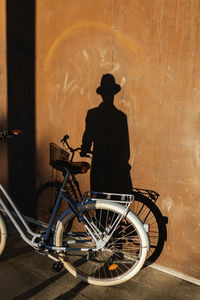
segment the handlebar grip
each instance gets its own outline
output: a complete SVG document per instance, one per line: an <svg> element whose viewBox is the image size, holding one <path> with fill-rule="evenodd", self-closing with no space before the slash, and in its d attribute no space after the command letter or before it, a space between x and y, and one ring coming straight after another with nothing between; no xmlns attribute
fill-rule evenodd
<svg viewBox="0 0 200 300"><path fill-rule="evenodd" d="M66 142L67 140L68 138L69 140L69 135L65 135L61 140L61 142Z"/></svg>
<svg viewBox="0 0 200 300"><path fill-rule="evenodd" d="M9 132L8 130L8 135L15 135L15 136L20 134L23 132L20 130L10 130Z"/></svg>
<svg viewBox="0 0 200 300"><path fill-rule="evenodd" d="M21 132L21 130L8 130L4 129L6 130L0 131L0 139L3 139L1 140L8 138L9 138L13 136L19 135Z"/></svg>
<svg viewBox="0 0 200 300"><path fill-rule="evenodd" d="M89 154L93 154L93 152L91 151L86 153L86 152L83 151L80 152L80 155L81 157L87 157L87 158L91 158L91 156ZM89 154L88 153L89 153Z"/></svg>

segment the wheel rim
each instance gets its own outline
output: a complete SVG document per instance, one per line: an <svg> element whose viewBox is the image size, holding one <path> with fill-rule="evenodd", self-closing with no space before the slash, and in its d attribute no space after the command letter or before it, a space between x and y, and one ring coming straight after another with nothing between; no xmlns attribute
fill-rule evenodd
<svg viewBox="0 0 200 300"><path fill-rule="evenodd" d="M111 285L109 284L104 284L109 281L117 282L128 276L132 273L133 270L141 267L137 266L141 259L142 253L143 251L140 236L137 229L130 221L123 218L115 231L114 237L106 244L103 251L92 252L89 257L86 254L82 256L80 251L73 251L65 255L61 255L61 258L64 263L66 268L74 275L90 283L105 282L101 285ZM80 244L75 244L74 248L91 246L94 247L93 239L86 234L84 226L76 221L75 221L71 230L76 233L72 240L79 240ZM99 221L103 214L105 216L105 211L101 209L97 210L92 210L86 211L92 214L91 218L102 232L108 224L107 221L103 223ZM63 225L61 236L63 237L58 242L60 246L62 245L66 246L71 237L69 232L65 232L65 228L67 227L67 223L73 218L73 212L71 214ZM116 212L109 212L109 216L106 217L110 224L115 220L117 216ZM94 220L95 217L98 220ZM98 224L101 223L101 226Z"/></svg>
<svg viewBox="0 0 200 300"><path fill-rule="evenodd" d="M145 197L137 193L134 193L135 199L132 205L131 204L131 209L134 213L135 215L139 217L139 218L143 224L148 224L150 229L149 230L148 234L150 245L150 250L147 255L147 262L148 264L152 263L158 258L161 253L164 246L164 243L166 239L166 226L163 220L163 217L160 211L156 205L152 201Z"/></svg>

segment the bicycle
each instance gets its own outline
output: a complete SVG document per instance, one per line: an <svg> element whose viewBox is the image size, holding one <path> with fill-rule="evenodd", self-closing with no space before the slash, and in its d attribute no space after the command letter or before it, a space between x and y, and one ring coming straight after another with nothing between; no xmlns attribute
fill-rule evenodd
<svg viewBox="0 0 200 300"><path fill-rule="evenodd" d="M62 179L60 175L60 170L57 170L54 165L54 161L61 159L63 160L72 162L74 158L75 154L81 150L79 147L75 149L70 146L68 142L69 136L65 135L61 140L62 148L54 143L50 143L50 158L49 163L52 168L52 176L51 180L46 182L40 186L37 192L36 198L37 208L37 217L44 222L48 222L54 208L57 196L62 184ZM79 184L74 174L70 174L70 176L68 179L66 189L69 196L75 199L79 199L83 196L80 189ZM63 202L60 209L60 213L59 211L57 215L61 215L63 210L68 208L68 204ZM52 179L54 178L55 171L56 169L56 179Z"/></svg>
<svg viewBox="0 0 200 300"><path fill-rule="evenodd" d="M74 276L88 283L103 286L109 286L119 284L128 280L138 273L145 261L149 247L148 236L143 225L137 216L129 209L134 200L134 196L125 194L99 193L89 193L82 197L81 201L75 200L69 196L66 190L66 185L70 174L81 174L86 173L89 167L88 162L67 162L63 160L56 160L53 165L64 174L64 178L48 226L45 231L39 233L33 232L24 217L20 212L11 198L0 183L0 189L5 198L0 197L0 204L8 217L16 228L23 240L32 247L40 254L46 255L54 261L55 269L59 271L63 266ZM6 244L7 230L4 214L0 211L0 253L2 254ZM70 207L59 218L55 227L53 224L61 202L64 197ZM0 132L0 136L5 137L15 135L11 130L10 132ZM69 232L68 226L71 221L77 219L75 226L72 225ZM98 211L98 218L95 216ZM103 221L101 216L104 216Z"/></svg>
<svg viewBox="0 0 200 300"><path fill-rule="evenodd" d="M166 222L166 217L163 217L161 212L155 203L160 195L154 191L133 187L132 189L134 197L134 201L130 208L139 218L145 226L147 226L146 230L148 234L150 246L150 250L147 255L147 259L146 264L148 265L153 263L160 256L167 238ZM50 165L52 168L52 180L47 182L40 186L37 195L38 218L44 221L48 221L49 218L55 205L56 199L62 184L60 176L60 172L56 173L56 180L53 180L53 173L55 169L52 161L61 158L68 161L68 160L72 162L75 154L82 150L79 148L75 148L71 147L68 141L69 139L69 135L65 135L61 140L62 148L53 143L50 143ZM71 177L68 181L66 188L69 195L75 199L83 197L80 187L75 175L71 175ZM67 204L63 205L60 210L60 215L64 209L68 208ZM87 157L90 157L92 153L88 153Z"/></svg>

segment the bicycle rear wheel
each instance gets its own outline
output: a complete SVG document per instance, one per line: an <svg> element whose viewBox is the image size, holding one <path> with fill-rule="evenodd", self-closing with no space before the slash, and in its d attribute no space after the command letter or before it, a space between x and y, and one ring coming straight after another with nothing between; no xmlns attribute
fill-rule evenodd
<svg viewBox="0 0 200 300"><path fill-rule="evenodd" d="M86 231L85 226L81 223L77 222L77 218L74 218L73 210L65 216L59 225L56 234L56 245L68 247L72 244L73 250L69 251L65 254L59 254L59 257L63 263L65 268L76 277L91 284L105 286L109 286L119 284L130 279L132 277L140 270L144 263L146 258L148 245L147 237L142 224L138 218L130 211L125 217L123 216L124 208L118 205L111 205L103 202L96 204L91 204L85 205L80 208L80 212L88 219L90 224L92 223L102 235L110 227L117 218L121 219L113 235L102 250L94 251L96 244L93 237ZM73 220L72 232L67 231L68 223ZM89 250L84 252L82 248L88 248Z"/></svg>
<svg viewBox="0 0 200 300"><path fill-rule="evenodd" d="M148 224L149 228L148 233L150 245L150 251L148 252L147 259L147 264L151 264L157 260L161 253L162 252L167 235L166 225L164 221L164 218L161 213L159 209L154 202L145 196L140 193L136 192L133 193L135 198L132 205L130 209L134 212L135 215L139 217L143 224Z"/></svg>

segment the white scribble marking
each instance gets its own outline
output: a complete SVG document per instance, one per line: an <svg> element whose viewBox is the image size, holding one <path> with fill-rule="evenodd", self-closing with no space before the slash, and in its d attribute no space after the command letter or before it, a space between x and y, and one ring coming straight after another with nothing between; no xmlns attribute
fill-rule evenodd
<svg viewBox="0 0 200 300"><path fill-rule="evenodd" d="M126 78L124 77L122 77L121 81L121 85L120 83L121 87L125 85L126 81Z"/></svg>
<svg viewBox="0 0 200 300"><path fill-rule="evenodd" d="M82 87L80 90L80 94L83 95L85 91L85 87Z"/></svg>
<svg viewBox="0 0 200 300"><path fill-rule="evenodd" d="M115 63L112 68L111 73L113 73L119 70L120 68L120 64L119 63Z"/></svg>
<svg viewBox="0 0 200 300"><path fill-rule="evenodd" d="M100 57L104 57L105 56L107 52L107 48L100 48L99 51Z"/></svg>
<svg viewBox="0 0 200 300"><path fill-rule="evenodd" d="M68 73L67 72L65 77L64 84L64 93L66 93L67 89Z"/></svg>
<svg viewBox="0 0 200 300"><path fill-rule="evenodd" d="M85 50L83 50L83 54L87 61L89 61L89 57L87 51Z"/></svg>
<svg viewBox="0 0 200 300"><path fill-rule="evenodd" d="M165 198L163 203L165 208L166 208L168 212L170 211L173 205L173 200L169 197L167 197Z"/></svg>
<svg viewBox="0 0 200 300"><path fill-rule="evenodd" d="M69 94L72 94L77 88L78 90L78 84L74 84L69 92Z"/></svg>
<svg viewBox="0 0 200 300"><path fill-rule="evenodd" d="M75 78L70 82L69 83L67 89L68 89L72 86L74 86L72 85L76 82L76 78Z"/></svg>
<svg viewBox="0 0 200 300"><path fill-rule="evenodd" d="M130 103L124 99L121 99L121 102L124 106L129 107L130 107Z"/></svg>

